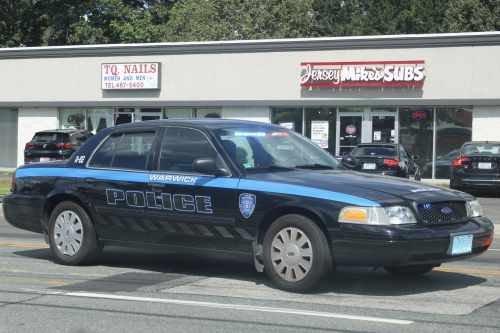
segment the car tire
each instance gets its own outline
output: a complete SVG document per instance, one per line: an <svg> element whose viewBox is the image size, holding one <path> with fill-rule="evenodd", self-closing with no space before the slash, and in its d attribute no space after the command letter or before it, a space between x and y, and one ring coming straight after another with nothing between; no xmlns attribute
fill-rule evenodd
<svg viewBox="0 0 500 333"><path fill-rule="evenodd" d="M384 269L388 272L393 275L400 276L417 276L425 274L429 272L435 268L440 266L440 264L436 265L426 265L406 266L388 267L384 267Z"/></svg>
<svg viewBox="0 0 500 333"><path fill-rule="evenodd" d="M458 190L458 186L456 185L450 180L450 184L449 185L450 189L457 190Z"/></svg>
<svg viewBox="0 0 500 333"><path fill-rule="evenodd" d="M280 217L270 226L265 235L263 245L263 258L265 270L271 281L282 290L294 292L305 292L320 288L333 275L334 267L330 249L326 236L316 223L301 215L291 214Z"/></svg>
<svg viewBox="0 0 500 333"><path fill-rule="evenodd" d="M57 205L50 216L49 223L49 242L52 253L58 262L67 265L84 265L89 264L97 260L102 252L103 246L98 239L91 219L85 210L77 203L70 201L65 201Z"/></svg>

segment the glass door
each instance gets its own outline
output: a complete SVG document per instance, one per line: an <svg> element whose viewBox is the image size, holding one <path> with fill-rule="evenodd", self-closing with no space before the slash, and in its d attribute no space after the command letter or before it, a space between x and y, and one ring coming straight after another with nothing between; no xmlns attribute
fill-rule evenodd
<svg viewBox="0 0 500 333"><path fill-rule="evenodd" d="M349 154L353 149L356 145L362 142L362 135L363 113L353 112L346 113L338 112L337 123L337 135L338 141L336 154L341 156Z"/></svg>
<svg viewBox="0 0 500 333"><path fill-rule="evenodd" d="M397 113L382 113L378 112L376 113L372 113L371 120L372 127L371 134L371 142L376 143L397 143L398 134L397 131Z"/></svg>

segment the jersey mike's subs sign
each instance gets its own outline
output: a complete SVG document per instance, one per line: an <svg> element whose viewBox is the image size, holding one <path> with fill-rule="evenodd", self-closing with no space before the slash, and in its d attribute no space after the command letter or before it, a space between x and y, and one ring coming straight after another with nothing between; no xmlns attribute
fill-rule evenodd
<svg viewBox="0 0 500 333"><path fill-rule="evenodd" d="M114 64L102 64L101 73L101 88L104 90L127 89L160 89L160 73L161 63L116 63Z"/></svg>
<svg viewBox="0 0 500 333"><path fill-rule="evenodd" d="M385 61L359 62L311 62L301 63L301 66L305 66L305 70L301 78L301 87L308 87L349 86L423 86L425 77L424 60L417 60L415 61L395 61L391 62Z"/></svg>

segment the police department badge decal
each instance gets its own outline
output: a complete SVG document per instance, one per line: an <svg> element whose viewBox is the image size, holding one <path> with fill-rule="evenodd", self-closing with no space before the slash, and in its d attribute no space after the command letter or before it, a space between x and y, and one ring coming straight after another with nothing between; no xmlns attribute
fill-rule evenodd
<svg viewBox="0 0 500 333"><path fill-rule="evenodd" d="M243 216L246 218L251 217L249 216L253 213L256 203L256 196L252 194L244 193L240 195L239 200L239 204L240 210Z"/></svg>

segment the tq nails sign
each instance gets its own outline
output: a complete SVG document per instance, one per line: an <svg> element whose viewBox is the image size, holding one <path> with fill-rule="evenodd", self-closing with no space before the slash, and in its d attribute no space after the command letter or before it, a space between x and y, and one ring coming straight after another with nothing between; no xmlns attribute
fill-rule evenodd
<svg viewBox="0 0 500 333"><path fill-rule="evenodd" d="M305 66L305 72L301 79L301 87L308 87L349 86L423 86L425 76L424 61L418 60L416 61L397 61L351 62L311 62L301 63L301 66Z"/></svg>

